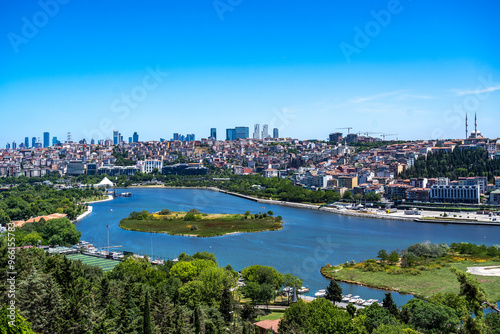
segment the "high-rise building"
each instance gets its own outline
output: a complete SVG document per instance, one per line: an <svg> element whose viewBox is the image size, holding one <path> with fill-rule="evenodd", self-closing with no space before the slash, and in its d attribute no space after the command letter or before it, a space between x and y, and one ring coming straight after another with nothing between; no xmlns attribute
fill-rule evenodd
<svg viewBox="0 0 500 334"><path fill-rule="evenodd" d="M13 141L12 144L12 149L16 149L17 147L17 145L15 141Z"/></svg>
<svg viewBox="0 0 500 334"><path fill-rule="evenodd" d="M132 138L132 142L134 143L138 143L139 141L139 136L137 132L134 132Z"/></svg>
<svg viewBox="0 0 500 334"><path fill-rule="evenodd" d="M114 145L118 145L120 140L120 135L118 130L113 130L113 143Z"/></svg>
<svg viewBox="0 0 500 334"><path fill-rule="evenodd" d="M173 138L174 142L175 140L179 140L179 133L173 133Z"/></svg>
<svg viewBox="0 0 500 334"><path fill-rule="evenodd" d="M6 149L10 149L11 146L10 143L7 143L6 145Z"/></svg>
<svg viewBox="0 0 500 334"><path fill-rule="evenodd" d="M244 139L249 138L249 128L247 127L235 127L235 139Z"/></svg>
<svg viewBox="0 0 500 334"><path fill-rule="evenodd" d="M264 123L262 131L262 135L261 138L264 139L268 138L269 136L268 130L268 126L269 125L265 124Z"/></svg>
<svg viewBox="0 0 500 334"><path fill-rule="evenodd" d="M339 132L335 132L337 133L331 133L329 136L329 140L330 142L334 142L341 143L343 139L343 134Z"/></svg>
<svg viewBox="0 0 500 334"><path fill-rule="evenodd" d="M24 144L25 148L29 148L29 137L25 137L25 139Z"/></svg>
<svg viewBox="0 0 500 334"><path fill-rule="evenodd" d="M131 137L129 137L128 142L129 144L133 142L133 138Z"/></svg>
<svg viewBox="0 0 500 334"><path fill-rule="evenodd" d="M210 131L210 135L211 139L216 140L217 140L217 137L216 128L211 128Z"/></svg>
<svg viewBox="0 0 500 334"><path fill-rule="evenodd" d="M123 136L120 132L119 135L119 140L118 144L121 144L123 141Z"/></svg>
<svg viewBox="0 0 500 334"><path fill-rule="evenodd" d="M44 132L43 135L43 147L46 148L50 146L50 136L49 132Z"/></svg>
<svg viewBox="0 0 500 334"><path fill-rule="evenodd" d="M32 147L35 148L36 148L36 137L32 137Z"/></svg>
<svg viewBox="0 0 500 334"><path fill-rule="evenodd" d="M278 128L273 128L273 138L279 138L279 132Z"/></svg>
<svg viewBox="0 0 500 334"><path fill-rule="evenodd" d="M52 140L52 146L54 146L60 143L57 138L58 137L53 137Z"/></svg>
<svg viewBox="0 0 500 334"><path fill-rule="evenodd" d="M232 141L236 139L236 130L234 129L226 129L226 140L228 141Z"/></svg>
<svg viewBox="0 0 500 334"><path fill-rule="evenodd" d="M95 141L92 137L90 144L91 142L91 145L95 145Z"/></svg>
<svg viewBox="0 0 500 334"><path fill-rule="evenodd" d="M259 124L255 124L254 126L253 139L257 139L256 140L260 139L260 126Z"/></svg>
<svg viewBox="0 0 500 334"><path fill-rule="evenodd" d="M358 135L356 134L351 133L346 136L346 142L349 143L354 143L358 142Z"/></svg>
<svg viewBox="0 0 500 334"><path fill-rule="evenodd" d="M187 134L186 137L186 141L190 142L195 141L195 134Z"/></svg>

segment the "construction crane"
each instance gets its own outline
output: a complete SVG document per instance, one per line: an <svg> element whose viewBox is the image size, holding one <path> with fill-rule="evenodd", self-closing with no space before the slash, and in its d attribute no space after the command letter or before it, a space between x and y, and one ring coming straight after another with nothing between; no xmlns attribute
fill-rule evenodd
<svg viewBox="0 0 500 334"><path fill-rule="evenodd" d="M366 135L367 136L371 135L372 134L382 134L379 132L358 132L358 136L362 134Z"/></svg>
<svg viewBox="0 0 500 334"><path fill-rule="evenodd" d="M385 142L387 136L394 136L399 134L387 134L383 133L385 134L381 134L381 136Z"/></svg>
<svg viewBox="0 0 500 334"><path fill-rule="evenodd" d="M341 128L336 128L339 129L347 129L348 130L348 134L350 134L350 129L352 129L352 127L345 127Z"/></svg>

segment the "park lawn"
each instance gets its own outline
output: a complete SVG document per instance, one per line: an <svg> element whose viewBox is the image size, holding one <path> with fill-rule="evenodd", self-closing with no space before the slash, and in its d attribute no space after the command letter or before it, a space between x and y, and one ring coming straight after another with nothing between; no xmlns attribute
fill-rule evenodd
<svg viewBox="0 0 500 334"><path fill-rule="evenodd" d="M321 270L324 276L338 280L353 283L366 285L372 287L396 291L403 293L410 293L423 298L427 298L439 293L453 293L458 294L460 289L456 276L450 269L452 267L465 271L472 266L483 266L500 265L499 261L474 262L469 260L462 260L464 261L447 263L443 267L422 271L419 275L401 274L390 274L385 271L375 272L367 271L357 268L347 268L334 272L334 267L323 267ZM500 301L500 277L472 275L479 281L480 285L486 292L490 301Z"/></svg>
<svg viewBox="0 0 500 334"><path fill-rule="evenodd" d="M267 315L259 316L259 321L266 320L277 320L283 318L284 314L284 311L273 311Z"/></svg>
<svg viewBox="0 0 500 334"><path fill-rule="evenodd" d="M138 220L127 218L121 220L119 226L124 229L129 230L145 232L166 233L173 235L178 235L202 237L207 237L220 236L232 233L253 232L271 231L283 229L282 222L273 217L269 216L261 219L257 218L247 218L242 214L204 214L196 215L196 220L184 221L185 212L172 212L171 214L162 216L155 214L150 219Z"/></svg>

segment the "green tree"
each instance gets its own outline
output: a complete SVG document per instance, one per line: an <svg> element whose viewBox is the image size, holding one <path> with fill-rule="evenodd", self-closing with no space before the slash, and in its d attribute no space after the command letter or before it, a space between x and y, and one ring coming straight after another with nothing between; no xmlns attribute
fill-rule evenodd
<svg viewBox="0 0 500 334"><path fill-rule="evenodd" d="M12 313L5 304L0 310L0 334L35 334L31 327L31 325L25 318L21 316L15 307Z"/></svg>
<svg viewBox="0 0 500 334"><path fill-rule="evenodd" d="M393 315L397 317L399 316L399 310L395 302L393 300L391 291L387 293L385 293L385 296L382 303L383 308L384 308L390 312Z"/></svg>
<svg viewBox="0 0 500 334"><path fill-rule="evenodd" d="M349 303L346 307L346 311L352 316L350 317L354 317L356 313L356 307L351 303Z"/></svg>
<svg viewBox="0 0 500 334"><path fill-rule="evenodd" d="M339 284L335 281L331 280L329 285L326 290L326 293L325 297L326 299L331 301L335 304L337 302L341 302L342 300L342 289Z"/></svg>
<svg viewBox="0 0 500 334"><path fill-rule="evenodd" d="M153 333L153 329L151 321L150 306L150 299L149 292L146 292L145 300L143 310L143 334L151 334Z"/></svg>
<svg viewBox="0 0 500 334"><path fill-rule="evenodd" d="M378 252L378 256L377 257L382 261L380 262L384 262L388 259L388 255L385 249L383 249Z"/></svg>
<svg viewBox="0 0 500 334"><path fill-rule="evenodd" d="M403 317L407 323L413 326L417 329L429 333L455 333L460 325L460 321L452 308L442 305L438 305L418 299L412 299L402 307L402 311Z"/></svg>
<svg viewBox="0 0 500 334"><path fill-rule="evenodd" d="M387 258L387 261L393 264L396 264L399 260L399 254L397 250L393 250L389 255Z"/></svg>
<svg viewBox="0 0 500 334"><path fill-rule="evenodd" d="M455 268L450 269L455 273L460 284L460 296L464 296L467 307L469 311L474 313L477 316L482 316L483 314L482 307L483 309L483 303L490 304L487 299L485 291L480 287L476 279L475 279L470 275L466 273Z"/></svg>

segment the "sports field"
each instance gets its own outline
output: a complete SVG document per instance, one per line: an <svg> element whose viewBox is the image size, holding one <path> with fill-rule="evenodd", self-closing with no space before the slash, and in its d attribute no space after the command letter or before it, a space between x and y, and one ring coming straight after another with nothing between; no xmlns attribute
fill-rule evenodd
<svg viewBox="0 0 500 334"><path fill-rule="evenodd" d="M101 258L96 257L87 255L79 254L71 254L66 257L72 260L81 260L83 264L99 266L101 268L106 272L107 271L111 271L114 267L120 263L120 261Z"/></svg>

